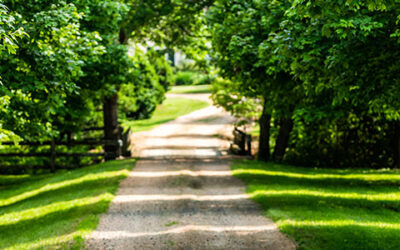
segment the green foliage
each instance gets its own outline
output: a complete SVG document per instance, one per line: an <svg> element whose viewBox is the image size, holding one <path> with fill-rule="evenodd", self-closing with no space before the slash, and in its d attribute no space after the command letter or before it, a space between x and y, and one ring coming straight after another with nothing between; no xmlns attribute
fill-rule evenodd
<svg viewBox="0 0 400 250"><path fill-rule="evenodd" d="M209 85L213 83L216 79L216 76L210 74L202 73L204 72L192 71L179 71L175 74L174 79L174 85L176 86L191 85Z"/></svg>
<svg viewBox="0 0 400 250"><path fill-rule="evenodd" d="M12 55L1 53L0 58L0 72L4 83L0 88L0 97L3 105L0 111L1 122L4 129L10 130L25 139L36 139L40 135L42 139L58 133L53 124L64 108L64 104L70 95L75 95L79 88L77 83L84 74L83 68L86 60L99 56L103 51L103 47L99 44L100 38L96 32L85 32L80 29L80 23L82 16L73 4L67 4L61 1L50 5L44 3L39 7L36 2L25 1L23 5L5 1L14 17L18 28L26 31L30 35L20 39L18 52Z"/></svg>
<svg viewBox="0 0 400 250"><path fill-rule="evenodd" d="M212 86L212 98L214 105L218 106L223 108L232 114L236 119L236 126L249 125L253 124L254 122L260 114L261 110L261 105L259 100L252 98L247 97L237 90L240 88L237 86L239 83L226 80L222 79L218 79Z"/></svg>
<svg viewBox="0 0 400 250"><path fill-rule="evenodd" d="M0 53L7 52L10 54L15 54L18 48L17 39L22 38L25 34L23 27L15 28L16 22L16 18L20 18L20 15L16 14L10 14L8 8L0 2Z"/></svg>
<svg viewBox="0 0 400 250"><path fill-rule="evenodd" d="M274 220L282 232L295 239L300 249L396 249L400 248L400 243L397 239L400 232L400 216L398 212L400 208L400 193L398 189L400 182L400 172L392 170L342 169L331 170L314 168L305 168L246 160L233 162L233 175L243 180L248 186L247 191L250 196L264 208L266 215Z"/></svg>
<svg viewBox="0 0 400 250"><path fill-rule="evenodd" d="M311 165L319 167L363 167L378 168L393 167L395 163L393 142L396 138L394 124L381 117L366 114L357 116L353 113L348 116L337 120L333 123L329 120L325 119L311 122L297 120L295 129L292 134L292 144L286 155L286 161L289 163L302 165L304 166Z"/></svg>
<svg viewBox="0 0 400 250"><path fill-rule="evenodd" d="M217 79L218 78L214 75L210 74L200 74L200 75L195 83L195 85L210 85L214 83Z"/></svg>
<svg viewBox="0 0 400 250"><path fill-rule="evenodd" d="M187 71L180 71L176 73L175 78L175 84L176 86L185 85L194 85L194 82L195 84L197 74L193 73L195 72Z"/></svg>
<svg viewBox="0 0 400 250"><path fill-rule="evenodd" d="M296 122L289 144L291 148L290 161L300 164L313 161L316 165L343 166L394 166L395 161L399 167L398 152L397 134L393 132L393 120L399 120L400 92L397 76L400 69L397 62L399 48L398 35L398 18L400 10L396 1L314 1L302 0L289 2L275 1L220 0L209 10L208 17L212 38L214 60L221 70L222 75L239 83L232 96L237 92L247 96L262 97L266 100L267 112L277 121L282 118L292 118Z"/></svg>
<svg viewBox="0 0 400 250"><path fill-rule="evenodd" d="M125 110L129 105L136 118L147 117L161 100L163 94L172 81L172 72L164 59L156 51L146 57L158 75L158 85L149 76L154 73L146 61L142 65L134 64L127 54L127 42L134 32L136 40L160 37L159 44L183 44L194 44L195 40L190 33L203 24L197 18L210 1L200 1L194 5L191 1L164 2L144 1L80 0L71 2L62 0L38 2L34 0L20 2L4 0L0 6L1 16L0 25L1 51L6 50L10 52L0 54L0 71L4 84L0 86L0 111L1 135L13 133L27 140L45 140L51 137L59 137L68 132L78 132L86 123L99 125L99 116L93 111L100 108L104 99L117 93L122 85L130 84L138 77L143 77L141 84L134 89L138 93L130 93L136 100L134 105L125 103ZM171 23L184 13L185 18L181 20L185 27L173 27ZM143 68L143 74L137 74L138 68ZM19 38L19 49L16 44L16 38ZM194 24L188 27L189 20Z"/></svg>
<svg viewBox="0 0 400 250"><path fill-rule="evenodd" d="M399 44L394 34L397 28L396 19L400 10L394 1L354 1L349 3L322 1L296 1L286 12L286 20L282 24L282 31L274 36L274 40L278 46L276 50L279 56L291 58L288 65L292 74L303 82L302 87L306 94L304 98L305 104L296 111L297 127L296 143L290 157L291 161L304 164L307 159L317 165L340 166L338 165L383 167L394 166L394 156L397 147L393 140L397 140L392 124L392 120L398 120L400 100L397 75L400 69L394 58L398 58Z"/></svg>
<svg viewBox="0 0 400 250"><path fill-rule="evenodd" d="M290 68L295 76L303 80L305 90L312 99L324 98L326 103L346 111L351 110L356 107L364 112L383 114L389 119L398 119L400 106L398 82L396 76L399 71L399 66L395 63L398 56L399 46L398 39L393 36L397 28L397 17L400 13L396 1L355 1L345 4L341 2L318 1L314 2L304 1L309 4L302 4L297 0L287 12L287 19L283 24L283 32L276 36L276 41L279 46L278 50L280 55L291 57Z"/></svg>
<svg viewBox="0 0 400 250"><path fill-rule="evenodd" d="M175 48L179 48L185 52L185 54L190 55L195 59L204 57L206 53L205 54L203 49L206 48L207 37L206 36L207 32L203 17L205 8L213 4L214 0L201 0L197 1L185 0L174 1L156 0L135 0L126 2L130 7L130 11L128 16L124 23L123 28L127 34L133 33L133 37L138 40L150 40L171 49Z"/></svg>
<svg viewBox="0 0 400 250"><path fill-rule="evenodd" d="M202 69L200 69L198 64L196 64L196 62L192 60L181 60L175 67L177 72L178 71L189 71L196 72L194 71L199 71Z"/></svg>
<svg viewBox="0 0 400 250"><path fill-rule="evenodd" d="M164 99L166 88L168 88L169 84L166 80L168 76L164 75L163 82L161 82L155 68L155 66L151 64L147 55L143 54L138 50L137 50L134 57L130 59L131 63L130 69L131 75L125 84L121 85L119 96L120 99L119 104L120 113L124 115L120 118L130 118L138 120L142 119L146 119L150 117L156 108ZM162 70L159 64L159 70Z"/></svg>
<svg viewBox="0 0 400 250"><path fill-rule="evenodd" d="M158 80L161 86L165 89L163 90L168 91L170 87L173 83L173 70L169 62L165 57L164 53L164 50L157 51L152 49L151 48L148 52L147 50L146 57L147 57L149 62L155 69L155 71L158 77Z"/></svg>

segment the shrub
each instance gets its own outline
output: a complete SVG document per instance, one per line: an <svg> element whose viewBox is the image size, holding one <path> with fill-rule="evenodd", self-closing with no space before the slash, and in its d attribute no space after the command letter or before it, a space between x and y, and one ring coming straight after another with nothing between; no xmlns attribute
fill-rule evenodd
<svg viewBox="0 0 400 250"><path fill-rule="evenodd" d="M121 85L119 92L119 113L121 114L121 118L132 118L136 120L149 118L152 114L157 106L159 104L164 100L164 96L167 86L164 86L160 81L154 65L150 63L149 58L138 51L133 59L132 57L132 67L131 78L128 83Z"/></svg>
<svg viewBox="0 0 400 250"><path fill-rule="evenodd" d="M216 81L217 80L216 76L207 74L200 74L196 82L195 81L195 85L209 85Z"/></svg>
<svg viewBox="0 0 400 250"><path fill-rule="evenodd" d="M172 68L167 59L166 61L165 55L163 50L159 51L157 51L152 49L148 51L146 55L150 63L154 68L158 76L158 80L161 86L165 89L163 90L168 91L170 86L174 83L174 77Z"/></svg>
<svg viewBox="0 0 400 250"><path fill-rule="evenodd" d="M239 90L238 85L239 83L230 81L225 79L216 79L212 86L212 93L211 98L216 106L221 107L232 114L236 119L235 126L244 126L249 125L255 122L261 111L261 105L259 100L255 98L249 98L243 95Z"/></svg>
<svg viewBox="0 0 400 250"><path fill-rule="evenodd" d="M192 71L180 71L176 73L175 78L175 85L179 86L180 85L209 85L216 81L216 76L203 73L204 72Z"/></svg>
<svg viewBox="0 0 400 250"><path fill-rule="evenodd" d="M179 73L178 71L175 77L175 85L192 85L195 83L196 77L196 73L189 71L180 71Z"/></svg>

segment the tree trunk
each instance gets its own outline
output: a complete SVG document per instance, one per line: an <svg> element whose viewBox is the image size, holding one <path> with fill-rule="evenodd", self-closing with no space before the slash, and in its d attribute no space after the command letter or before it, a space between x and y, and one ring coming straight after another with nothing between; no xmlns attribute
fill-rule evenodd
<svg viewBox="0 0 400 250"><path fill-rule="evenodd" d="M399 121L395 121L393 125L394 125L394 132L393 143L393 147L395 166L396 168L400 168L400 123Z"/></svg>
<svg viewBox="0 0 400 250"><path fill-rule="evenodd" d="M262 114L259 120L260 130L259 146L258 159L264 161L268 161L270 157L270 148L269 144L270 132L270 126L271 116L267 111L267 103L266 98L264 101Z"/></svg>
<svg viewBox="0 0 400 250"><path fill-rule="evenodd" d="M105 138L108 142L109 140L115 143L108 145L106 143L104 150L106 154L105 159L107 161L116 159L118 152L119 148L117 144L119 139L118 112L117 114L118 106L118 95L114 93L114 95L105 99L103 105L104 132Z"/></svg>
<svg viewBox="0 0 400 250"><path fill-rule="evenodd" d="M175 67L175 51L172 49L168 49L168 58L170 62L171 66Z"/></svg>
<svg viewBox="0 0 400 250"><path fill-rule="evenodd" d="M128 44L128 41L129 37L123 29L121 29L119 33L119 43L122 44Z"/></svg>
<svg viewBox="0 0 400 250"><path fill-rule="evenodd" d="M116 159L119 154L119 148L118 144L120 137L120 131L118 121L118 94L113 94L115 95L105 98L103 105L104 131L105 140L113 142L113 143L109 145L105 145L104 149L105 153L105 161ZM119 35L119 44L127 44L128 42L129 36L127 36L125 31L121 28Z"/></svg>
<svg viewBox="0 0 400 250"><path fill-rule="evenodd" d="M287 146L288 146L290 134L293 128L293 120L290 118L283 118L281 119L280 120L280 125L279 134L278 134L273 155L273 159L277 161L281 161L283 158L286 151Z"/></svg>

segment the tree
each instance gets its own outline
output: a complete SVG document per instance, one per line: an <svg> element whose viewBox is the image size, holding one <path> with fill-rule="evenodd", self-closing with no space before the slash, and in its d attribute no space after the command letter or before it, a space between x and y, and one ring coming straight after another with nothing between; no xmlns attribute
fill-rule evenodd
<svg viewBox="0 0 400 250"><path fill-rule="evenodd" d="M136 113L137 118L148 115L161 100L168 83L168 72L160 72L167 68L161 66L157 69L164 77L156 84L144 84L133 81L147 78L135 74L148 74L146 70L131 70L139 64L128 56L128 41L132 36L149 40L160 34L164 39L155 42L164 46L167 40L171 42L177 37L182 38L173 45L185 44L194 39L187 39L192 29L182 26L170 29L175 19L190 10L189 15L185 15L185 20L196 19L198 13L208 1L200 1L194 4L190 1L146 1L136 0L126 1L96 0L80 0L69 3L63 0L47 2L26 1L19 3L10 0L5 2L10 8L10 14L2 7L2 19L1 34L6 46L16 55L1 54L0 72L4 77L5 84L0 87L0 93L2 97L1 117L4 127L15 132L24 139L48 138L79 131L93 114L93 110L103 103L104 110L103 114L106 139L119 140L118 115L118 93L122 85L130 84L140 86L134 89L142 94L138 100L140 108ZM9 38L20 35L24 28L29 35L21 39L21 48L17 51L14 43ZM111 153L109 159L115 158L116 147L105 149ZM139 35L139 31L147 30L150 34L143 36ZM11 33L11 24L15 21L16 29ZM157 61L154 56L145 59Z"/></svg>
<svg viewBox="0 0 400 250"><path fill-rule="evenodd" d="M22 27L17 29L15 27L15 17L9 14L9 9L4 5L0 3L0 53L15 54L18 48L17 39L22 38L26 33L24 32ZM12 132L2 128L2 124L0 122L0 140L12 136ZM9 101L6 97L0 95L0 112L6 112L6 106ZM1 81L1 74L0 77L0 91L1 89L1 85L4 85Z"/></svg>
<svg viewBox="0 0 400 250"><path fill-rule="evenodd" d="M343 136L338 135L338 142L343 146L344 150L350 151L348 143L362 145L364 139L359 136L355 139L349 140L355 132L349 132L350 119L358 119L359 134L363 134L363 138L372 137L371 128L376 134L380 130L380 139L369 142L373 145L374 150L366 150L366 143L363 150L371 154L376 151L373 155L375 159L383 157L388 158L383 152L387 150L382 147L385 143L384 137L396 134L386 128L387 121L398 121L400 104L399 71L398 60L399 56L398 27L398 18L400 10L397 1L354 1L340 2L320 0L316 1L301 0L293 2L291 7L286 13L286 20L282 24L282 29L276 37L278 46L278 55L293 59L289 64L292 73L304 83L303 87L307 96L307 105L302 113L321 113L319 120L329 120L331 124L343 124L340 129ZM396 138L394 153L398 165L399 163L399 142ZM313 117L306 114L305 118Z"/></svg>
<svg viewBox="0 0 400 250"><path fill-rule="evenodd" d="M20 39L18 50L14 54L0 53L0 74L3 78L3 84L0 88L0 95L4 100L0 115L4 128L14 132L24 139L31 140L40 138L41 140L58 135L59 131L53 124L63 112L64 105L69 96L74 95L80 91L77 82L84 73L83 68L87 58L95 58L103 52L103 47L99 44L100 38L96 32L85 32L80 29L80 22L82 18L75 5L66 3L62 1L57 1L52 4L44 3L39 4L35 1L26 1L22 4L17 4L13 1L4 1L10 9L10 15L15 21L17 30L23 30L29 35Z"/></svg>
<svg viewBox="0 0 400 250"><path fill-rule="evenodd" d="M260 140L258 157L262 160L269 160L270 156L269 142L271 117L273 113L280 122L281 127L273 157L280 160L283 156L289 139L289 134L292 128L291 113L298 99L295 87L296 83L285 67L287 58L275 56L274 51L276 47L274 37L276 33L280 31L280 24L284 18L284 13L288 7L288 2L266 1L251 1L241 0L229 1L223 0L216 3L209 12L209 20L212 37L214 59L224 76L241 83L238 87L240 92L249 97L257 97L263 100L263 110L259 120L260 126Z"/></svg>

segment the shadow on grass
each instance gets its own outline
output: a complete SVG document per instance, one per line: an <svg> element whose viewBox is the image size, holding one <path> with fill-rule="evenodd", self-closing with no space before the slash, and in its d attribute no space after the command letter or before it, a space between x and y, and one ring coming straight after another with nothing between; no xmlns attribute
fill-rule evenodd
<svg viewBox="0 0 400 250"><path fill-rule="evenodd" d="M1 241L1 248L16 247L19 245L29 245L29 243L34 244L35 242L44 240L48 238L56 238L63 235L68 234L76 230L79 225L79 229L92 230L96 228L97 223L85 224L92 225L85 228L80 227L81 222L88 216L103 213L107 210L109 204L109 200L100 200L100 201L80 206L76 206L66 209L62 209L28 220L5 226L0 226L0 234L3 239L9 239L7 240ZM14 241L16 235L19 235L18 240ZM26 247L26 249L30 249L32 247ZM74 220L74 224L70 222Z"/></svg>
<svg viewBox="0 0 400 250"><path fill-rule="evenodd" d="M268 216L275 220L282 231L295 239L299 245L299 249L400 249L400 198L399 181L400 175L399 171L352 170L312 169L300 168L270 163L262 163L254 161L235 161L233 165L234 175L244 181L248 186L248 191L256 202L260 203Z"/></svg>
<svg viewBox="0 0 400 250"><path fill-rule="evenodd" d="M12 185L18 185L29 181L31 182L37 180L43 179L45 176L46 175L39 176L24 174L26 175L0 175L0 189L3 188L8 187Z"/></svg>
<svg viewBox="0 0 400 250"><path fill-rule="evenodd" d="M235 175L236 176L253 184L276 183L282 184L283 183L288 184L292 183L303 184L308 186L312 185L318 187L325 187L329 186L333 187L344 186L364 187L389 186L400 186L400 172L396 171L390 172L382 172L371 170L353 170L355 171L348 170L316 169L287 166L270 163L264 165L260 162L244 161L240 163L236 163L234 167ZM251 164L250 168L246 167L246 164Z"/></svg>
<svg viewBox="0 0 400 250"><path fill-rule="evenodd" d="M33 176L32 181L28 180L17 185L11 185L4 188L0 194L0 208L28 199L37 195L73 185L92 180L96 181L112 176L122 170L129 169L129 166L133 166L135 160L126 160L124 161L116 161L99 164L94 166L86 167L70 171L64 171L57 173L54 175L47 175L40 179L37 177Z"/></svg>
<svg viewBox="0 0 400 250"><path fill-rule="evenodd" d="M60 172L50 176L46 176L35 182L28 181L19 184L17 190L10 190L16 186L14 184L1 191L5 192L0 195L3 206L0 207L0 249L7 248L23 249L40 248L54 245L61 246L65 243L66 248L70 248L71 240L75 239L75 244L83 244L83 235L97 226L99 214L106 211L112 198L118 187L119 181L128 175L129 171L134 165L135 159L109 162L67 172ZM68 240L65 235L71 236Z"/></svg>
<svg viewBox="0 0 400 250"><path fill-rule="evenodd" d="M318 206L320 210L324 207L329 210L330 208L335 207L341 208L346 207L357 209L380 209L384 208L389 210L395 213L394 216L400 216L399 211L400 213L400 201L398 200L393 201L389 200L389 201L383 199L374 201L361 198L353 198L331 197L325 197L316 195L296 194L256 194L251 197L265 208L284 207L307 207ZM388 219L387 222L392 222L392 218L381 218L382 222Z"/></svg>
<svg viewBox="0 0 400 250"><path fill-rule="evenodd" d="M28 209L39 208L48 204L64 201L71 201L77 199L94 196L104 193L106 188L111 188L110 183L116 183L124 177L121 175L114 177L102 177L95 180L87 180L56 188L37 193L36 195L32 196L11 204L0 207L0 221L2 215L12 212L16 212L23 211ZM29 207L27 208L24 203L29 202ZM116 190L110 189L111 193Z"/></svg>
<svg viewBox="0 0 400 250"><path fill-rule="evenodd" d="M306 225L308 226L300 225L287 225L281 226L281 230L290 235L294 235L299 245L300 245L298 249L347 249L351 250L358 249L399 249L399 229L385 228L377 227L369 225L368 226L358 225Z"/></svg>

